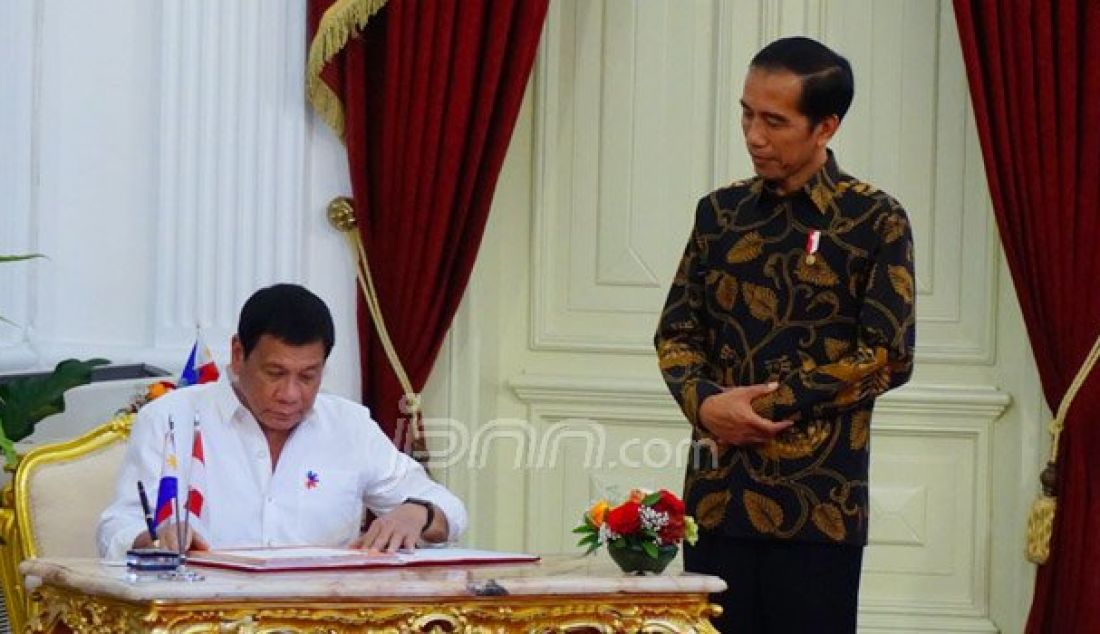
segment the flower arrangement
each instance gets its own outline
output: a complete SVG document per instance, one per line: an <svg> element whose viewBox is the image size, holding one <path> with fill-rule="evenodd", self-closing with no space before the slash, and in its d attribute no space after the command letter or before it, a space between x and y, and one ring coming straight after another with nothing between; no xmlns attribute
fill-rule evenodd
<svg viewBox="0 0 1100 634"><path fill-rule="evenodd" d="M590 554L602 545L606 545L610 554L626 569L618 556L624 551L639 551L652 561L673 558L682 539L693 545L697 538L697 526L693 518L685 513L684 502L678 497L664 488L653 493L634 488L625 501L614 507L605 499L598 500L584 515L582 523L574 529L574 533L583 535L577 545L587 547L586 554ZM644 568L658 572L665 566L661 565L657 568Z"/></svg>
<svg viewBox="0 0 1100 634"><path fill-rule="evenodd" d="M135 393L130 403L125 407L118 410L117 414L134 414L144 405L176 389L176 385L173 381L160 380L138 388Z"/></svg>

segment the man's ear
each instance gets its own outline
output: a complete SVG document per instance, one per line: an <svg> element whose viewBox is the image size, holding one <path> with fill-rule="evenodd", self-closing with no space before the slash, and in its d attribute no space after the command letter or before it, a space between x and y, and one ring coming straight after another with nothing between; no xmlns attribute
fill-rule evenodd
<svg viewBox="0 0 1100 634"><path fill-rule="evenodd" d="M815 142L819 148L823 148L827 146L839 128L840 122L839 117L834 114L826 117L819 121L814 130Z"/></svg>
<svg viewBox="0 0 1100 634"><path fill-rule="evenodd" d="M238 335L234 334L231 339L231 361L230 366L234 374L235 375L239 376L241 367L244 360L244 351Z"/></svg>

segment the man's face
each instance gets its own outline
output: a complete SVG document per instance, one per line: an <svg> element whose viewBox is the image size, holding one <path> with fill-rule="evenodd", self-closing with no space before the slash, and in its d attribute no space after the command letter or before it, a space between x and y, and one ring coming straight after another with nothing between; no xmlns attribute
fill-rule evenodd
<svg viewBox="0 0 1100 634"><path fill-rule="evenodd" d="M271 335L263 334L247 358L240 340L235 336L232 341L232 357L231 368L238 378L237 386L246 406L262 426L271 430L288 431L300 423L312 407L320 386L325 360L324 344L320 341L300 346L290 345Z"/></svg>
<svg viewBox="0 0 1100 634"><path fill-rule="evenodd" d="M839 123L835 116L825 118L815 126L811 125L809 118L797 109L802 89L802 80L792 72L781 70L776 71L751 68L746 78L741 100L742 110L741 123L747 146L756 174L774 183L786 194L805 183L825 160L825 149Z"/></svg>

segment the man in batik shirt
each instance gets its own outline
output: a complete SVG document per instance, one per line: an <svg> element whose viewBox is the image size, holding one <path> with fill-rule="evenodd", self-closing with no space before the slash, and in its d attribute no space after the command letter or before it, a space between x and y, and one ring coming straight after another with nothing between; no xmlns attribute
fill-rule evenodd
<svg viewBox="0 0 1100 634"><path fill-rule="evenodd" d="M685 568L724 577L730 589L715 598L726 610L715 625L728 632L855 632L861 560L868 529L869 428L875 397L908 381L912 367L914 339L913 245L907 213L890 195L841 171L828 146L851 102L855 86L848 60L809 38L785 38L762 49L751 62L741 99L743 132L757 177L713 191L698 202L693 231L671 288L655 339L662 374L693 428L695 442L686 477L685 501L701 527L699 544L685 549Z"/></svg>

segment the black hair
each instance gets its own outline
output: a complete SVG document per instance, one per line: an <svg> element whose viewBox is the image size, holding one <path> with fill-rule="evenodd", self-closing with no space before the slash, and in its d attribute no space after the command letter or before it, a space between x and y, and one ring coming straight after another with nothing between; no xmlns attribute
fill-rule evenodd
<svg viewBox="0 0 1100 634"><path fill-rule="evenodd" d="M854 77L848 60L816 40L805 37L788 37L774 41L758 52L751 61L750 68L773 71L784 70L798 75L802 83L802 91L798 106L801 113L810 119L811 125L815 126L826 117L834 115L842 121L854 97Z"/></svg>
<svg viewBox="0 0 1100 634"><path fill-rule="evenodd" d="M237 333L246 358L254 348L263 334L268 334L287 344L298 346L319 342L323 343L326 360L334 344L334 324L328 306L316 295L300 285L281 283L257 290L246 302L241 309Z"/></svg>

